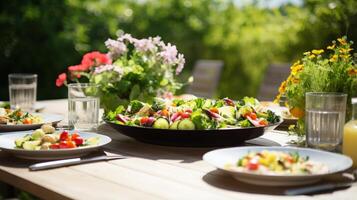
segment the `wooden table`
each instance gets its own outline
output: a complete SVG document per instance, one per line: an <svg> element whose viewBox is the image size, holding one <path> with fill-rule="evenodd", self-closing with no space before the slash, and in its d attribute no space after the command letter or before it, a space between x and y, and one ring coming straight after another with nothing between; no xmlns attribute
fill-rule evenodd
<svg viewBox="0 0 357 200"><path fill-rule="evenodd" d="M202 148L179 148L159 146L141 143L120 134L103 124L97 132L110 136L114 140L105 147L105 151L111 153L125 155L128 159L117 160L87 164L35 172L28 171L29 162L17 159L0 152L0 180L44 199L111 199L201 199L250 199L254 200L259 199L269 200L288 199L357 199L357 188L356 184L347 189L321 195L288 197L281 195L285 188L251 186L237 181L201 160L202 155L212 149ZM284 133L268 132L264 137L252 142L274 145L284 145L289 137ZM46 107L44 112L64 114L67 112L67 100L41 101ZM274 138L269 140L263 138Z"/></svg>

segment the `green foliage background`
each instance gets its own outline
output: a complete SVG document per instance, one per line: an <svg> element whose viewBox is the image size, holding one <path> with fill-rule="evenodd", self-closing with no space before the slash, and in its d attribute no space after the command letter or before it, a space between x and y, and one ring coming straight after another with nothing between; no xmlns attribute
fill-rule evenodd
<svg viewBox="0 0 357 200"><path fill-rule="evenodd" d="M217 96L221 97L228 96L235 98L239 98L246 95L255 96L260 84L267 65L273 62L293 62L296 58L301 57L301 53L308 50L325 46L332 40L343 35L347 35L349 39L357 42L357 0L305 0L302 5L285 4L276 8L267 8L259 6L257 1L239 8L235 3L237 1L221 0L106 0L101 1L87 0L66 0L62 1L44 0L1 0L0 5L0 100L8 99L7 74L17 72L29 72L39 74L38 98L43 99L66 97L66 88L56 88L55 80L58 73L65 71L66 67L80 62L81 55L89 51L96 50L105 51L104 42L108 37L115 37L118 28L137 37L160 36L166 41L177 45L180 52L184 52L187 62L182 78L188 77L194 63L198 59L222 59L225 64Z"/></svg>

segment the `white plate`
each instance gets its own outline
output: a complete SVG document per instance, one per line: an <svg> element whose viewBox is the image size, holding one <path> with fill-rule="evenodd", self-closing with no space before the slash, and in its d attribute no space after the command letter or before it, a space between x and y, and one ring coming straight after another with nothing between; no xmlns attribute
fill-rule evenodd
<svg viewBox="0 0 357 200"><path fill-rule="evenodd" d="M239 181L255 185L276 186L288 186L303 185L318 182L322 177L347 170L352 166L352 160L348 157L343 155L317 150L306 148L284 147L241 147L229 148L214 150L203 155L203 160L224 171L230 174ZM226 169L225 164L231 164L235 165L237 163L238 159L244 156L249 152L259 152L263 150L290 152L298 152L302 156L308 156L313 161L319 162L326 165L329 169L328 173L308 175L265 175L247 172L241 172L231 169Z"/></svg>
<svg viewBox="0 0 357 200"><path fill-rule="evenodd" d="M78 157L85 155L91 152L96 151L111 141L111 139L107 136L99 134L87 132L78 132L80 136L84 138L84 139L92 137L99 137L99 144L94 146L88 146L76 148L68 149L43 150L28 150L20 149L16 148L14 143L15 139L23 137L27 134L31 134L33 131L24 131L20 132L15 132L4 134L0 136L0 149L13 155L20 158L35 160L51 160L64 159ZM68 131L71 133L74 131Z"/></svg>
<svg viewBox="0 0 357 200"><path fill-rule="evenodd" d="M39 116L43 119L43 123L35 124L26 124L14 125L10 125L0 124L0 132L18 131L27 130L31 130L39 128L44 124L50 123L52 124L56 124L62 120L63 120L63 116L55 114L51 114L35 113L30 113L35 116Z"/></svg>

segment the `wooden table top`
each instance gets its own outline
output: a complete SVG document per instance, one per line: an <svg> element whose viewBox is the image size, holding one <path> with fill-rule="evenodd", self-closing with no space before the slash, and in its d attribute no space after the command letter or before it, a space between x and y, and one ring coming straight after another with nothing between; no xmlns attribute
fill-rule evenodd
<svg viewBox="0 0 357 200"><path fill-rule="evenodd" d="M122 135L106 125L101 125L97 132L110 136L114 140L104 148L106 152L115 154L126 155L126 159L86 164L34 172L28 171L29 162L12 157L0 151L0 180L44 199L121 199L224 199L255 200L260 199L267 200L272 199L276 200L281 199L355 199L357 195L357 185L355 184L350 188L320 195L287 197L282 194L286 188L278 187L259 187L241 183L201 160L203 153L213 149L207 148L180 148L159 146L141 143ZM262 137L251 142L272 145L284 145L289 139L285 133L269 132ZM41 101L46 108L43 112L67 115L67 104L66 100Z"/></svg>

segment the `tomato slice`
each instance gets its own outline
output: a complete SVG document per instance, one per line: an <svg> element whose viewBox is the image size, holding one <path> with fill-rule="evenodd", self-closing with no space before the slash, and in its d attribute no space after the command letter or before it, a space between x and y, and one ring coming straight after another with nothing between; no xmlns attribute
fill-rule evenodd
<svg viewBox="0 0 357 200"><path fill-rule="evenodd" d="M140 120L140 124L143 125L145 125L148 121L148 117L142 117Z"/></svg>
<svg viewBox="0 0 357 200"><path fill-rule="evenodd" d="M77 137L73 140L77 146L79 146L83 144L84 143L84 139L83 138L79 136L80 137Z"/></svg>
<svg viewBox="0 0 357 200"><path fill-rule="evenodd" d="M76 148L77 147L75 142L73 141L67 141L67 148Z"/></svg>
<svg viewBox="0 0 357 200"><path fill-rule="evenodd" d="M71 138L71 140L75 140L77 138L81 136L77 133L72 133Z"/></svg>
<svg viewBox="0 0 357 200"><path fill-rule="evenodd" d="M247 115L253 120L256 120L257 118L257 117L256 113L252 112Z"/></svg>
<svg viewBox="0 0 357 200"><path fill-rule="evenodd" d="M63 131L60 135L60 141L64 141L68 140L69 136L69 133L67 131Z"/></svg>
<svg viewBox="0 0 357 200"><path fill-rule="evenodd" d="M257 170L259 168L259 164L257 159L253 159L249 160L247 167L249 170Z"/></svg>
<svg viewBox="0 0 357 200"><path fill-rule="evenodd" d="M65 139L64 141L60 141L59 146L60 149L64 149L69 148L67 146L67 142Z"/></svg>
<svg viewBox="0 0 357 200"><path fill-rule="evenodd" d="M264 119L263 119L259 121L259 124L263 126L267 126L268 125L268 121Z"/></svg>
<svg viewBox="0 0 357 200"><path fill-rule="evenodd" d="M53 144L51 144L49 148L52 149L60 149L60 145L57 143Z"/></svg>
<svg viewBox="0 0 357 200"><path fill-rule="evenodd" d="M219 112L217 108L215 107L209 109L210 111L218 114Z"/></svg>
<svg viewBox="0 0 357 200"><path fill-rule="evenodd" d="M23 124L32 124L32 120L30 118L27 118L23 119Z"/></svg>
<svg viewBox="0 0 357 200"><path fill-rule="evenodd" d="M186 113L182 113L181 116L182 119L189 118L190 116L190 114Z"/></svg>

